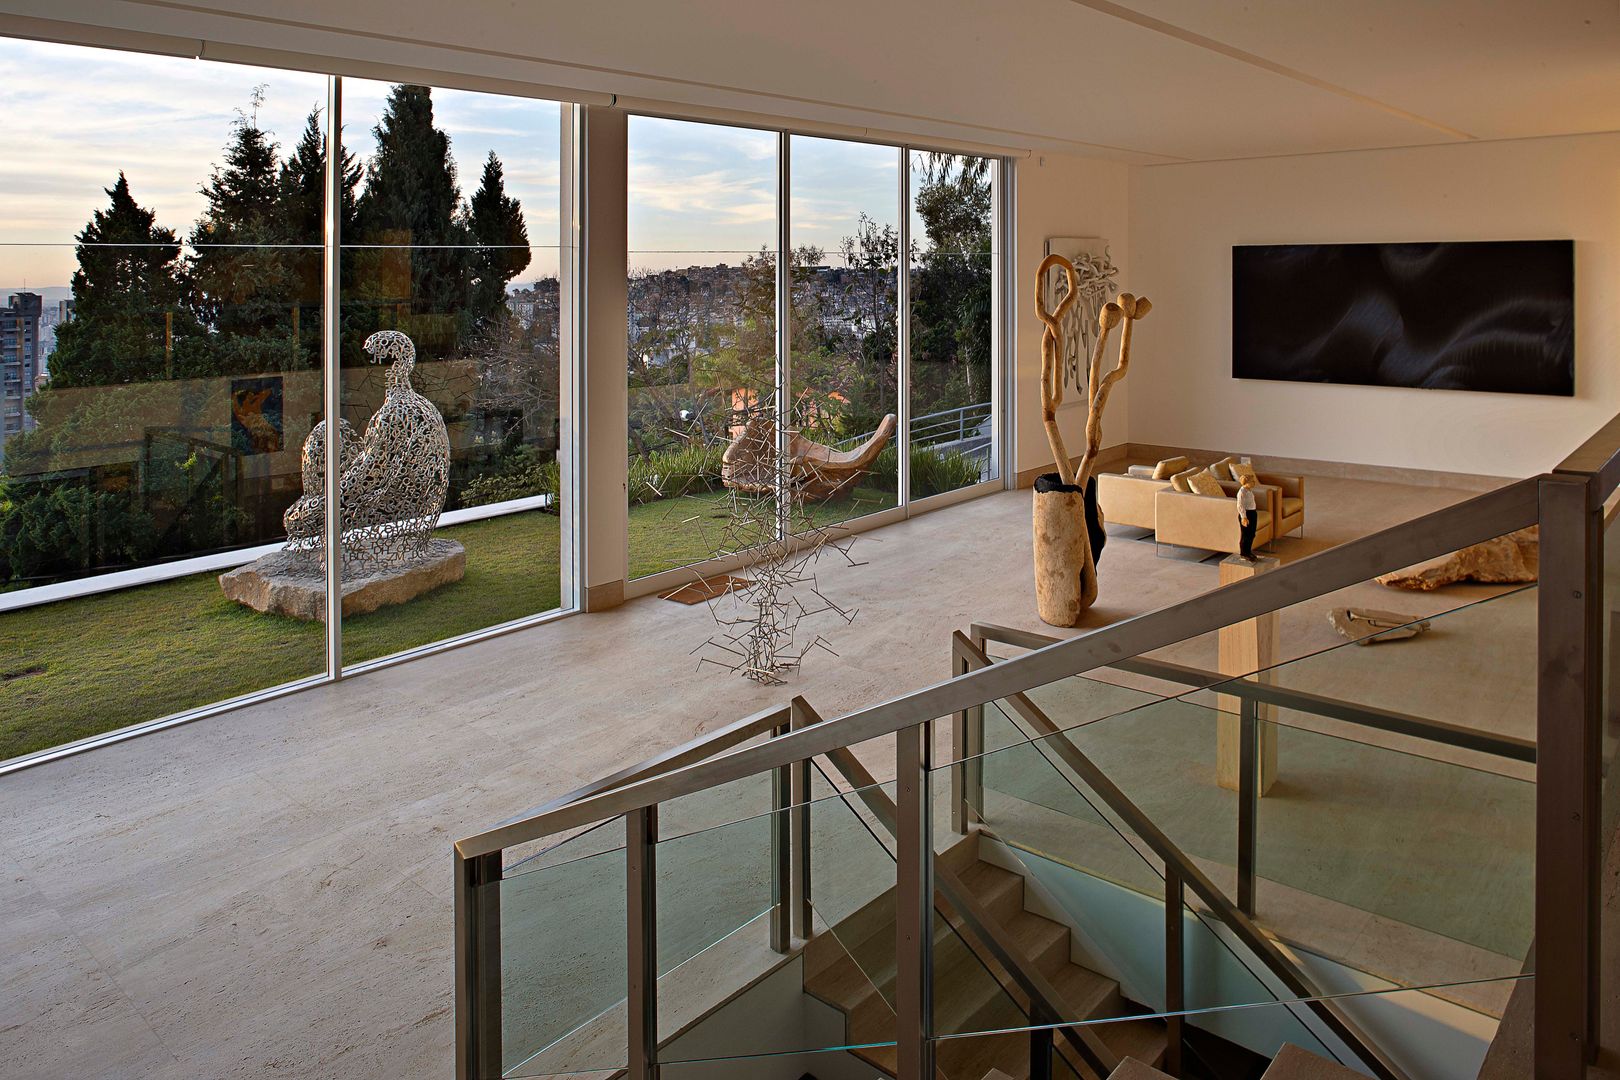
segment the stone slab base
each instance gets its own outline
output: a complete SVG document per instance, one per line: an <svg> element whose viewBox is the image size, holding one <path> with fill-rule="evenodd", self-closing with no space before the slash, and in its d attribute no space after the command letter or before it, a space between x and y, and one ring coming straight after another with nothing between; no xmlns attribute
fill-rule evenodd
<svg viewBox="0 0 1620 1080"><path fill-rule="evenodd" d="M218 577L226 597L257 610L309 621L325 621L325 578L318 562L308 554L277 551ZM455 541L434 539L423 556L404 566L346 577L342 586L341 610L344 617L368 613L388 605L404 603L441 586L461 579L465 572L465 549Z"/></svg>

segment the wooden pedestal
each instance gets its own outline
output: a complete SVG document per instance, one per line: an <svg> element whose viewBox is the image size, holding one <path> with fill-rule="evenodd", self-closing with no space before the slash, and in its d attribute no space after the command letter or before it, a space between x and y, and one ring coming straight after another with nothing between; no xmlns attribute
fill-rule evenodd
<svg viewBox="0 0 1620 1080"><path fill-rule="evenodd" d="M1268 669L1276 663L1279 615L1276 611L1218 630L1218 670L1225 675L1244 676ZM1231 695L1218 695L1217 778L1221 787L1236 791L1239 787L1240 746L1242 699ZM1257 705L1257 750L1259 757L1258 790L1261 795L1266 794L1275 781L1277 773L1277 742L1275 728L1268 722L1272 717L1272 705ZM1247 579L1276 568L1280 563L1275 557L1264 557L1251 562L1232 555L1219 564L1219 583L1223 586ZM1259 681L1269 681L1270 674L1258 675Z"/></svg>

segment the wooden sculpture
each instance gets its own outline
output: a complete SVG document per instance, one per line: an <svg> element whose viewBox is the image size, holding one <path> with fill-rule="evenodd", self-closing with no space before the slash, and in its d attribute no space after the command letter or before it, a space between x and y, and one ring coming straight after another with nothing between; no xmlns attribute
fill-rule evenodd
<svg viewBox="0 0 1620 1080"><path fill-rule="evenodd" d="M894 414L887 414L872 435L858 447L848 451L839 451L804 437L796 430L790 432L788 451L791 477L803 498L812 501L830 499L854 488L869 471L896 430L897 420ZM738 491L767 494L773 491L776 480L774 464L776 448L772 418L761 413L750 420L723 454L722 480L727 487Z"/></svg>
<svg viewBox="0 0 1620 1080"><path fill-rule="evenodd" d="M1042 418L1058 471L1037 478L1034 505L1034 541L1037 606L1041 620L1053 625L1074 626L1095 600L1099 589L1086 506L1086 490L1102 446L1102 415L1112 389L1128 372L1132 322L1145 316L1151 308L1149 300L1123 293L1102 307L1098 315L1099 331L1088 363L1086 445L1077 469L1071 465L1056 415L1063 401L1062 358L1063 317L1078 295L1073 265L1061 256L1048 255L1037 272L1036 311L1043 325L1041 382ZM1053 266L1064 270L1069 286L1056 311L1047 312L1039 285ZM1102 371L1102 355L1111 329L1124 322L1117 365L1105 375ZM1101 529L1100 511L1096 511L1098 533Z"/></svg>

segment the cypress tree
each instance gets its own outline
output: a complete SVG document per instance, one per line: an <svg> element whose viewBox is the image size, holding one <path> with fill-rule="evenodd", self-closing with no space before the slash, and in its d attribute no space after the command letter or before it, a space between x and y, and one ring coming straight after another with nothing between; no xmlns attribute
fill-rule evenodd
<svg viewBox="0 0 1620 1080"><path fill-rule="evenodd" d="M280 205L279 216L283 224L283 240L291 244L320 246L324 241L324 226L326 139L321 125L319 109L312 109L294 150L281 166L278 183ZM342 242L349 243L356 239L356 191L363 171L352 153L345 150L341 188L341 208L340 225Z"/></svg>
<svg viewBox="0 0 1620 1080"><path fill-rule="evenodd" d="M193 251L190 270L200 314L213 330L211 374L237 373L302 366L302 357L292 334L297 283L290 264L295 258L281 246L286 231L280 216L276 145L256 122L257 108L262 102L262 86L253 92L253 115L239 115L225 149L225 161L199 189L207 203L189 238Z"/></svg>
<svg viewBox="0 0 1620 1080"><path fill-rule="evenodd" d="M469 328L467 304L472 273L468 230L463 222L460 189L447 135L435 126L430 88L398 84L392 88L382 116L373 133L378 147L366 170L366 183L357 205L357 234L360 244L377 245L357 258L356 295L371 311L365 328L397 326L413 336L419 354L431 358L451 355ZM364 357L346 356L346 362L361 363Z"/></svg>
<svg viewBox="0 0 1620 1080"><path fill-rule="evenodd" d="M299 348L303 367L318 367L322 348L322 318L324 287L324 228L326 141L318 109L312 109L294 150L282 164L278 180L279 219L284 242L288 244L287 261L292 272L298 315ZM340 243L356 242L356 191L363 171L352 153L344 152L340 189ZM353 258L343 258L340 263L343 292L347 296L356 278Z"/></svg>
<svg viewBox="0 0 1620 1080"><path fill-rule="evenodd" d="M472 261L472 308L475 319L488 320L504 313L507 286L531 261L528 235L520 201L505 194L503 166L492 150L486 159L479 187L471 199L468 223L476 247Z"/></svg>
<svg viewBox="0 0 1620 1080"><path fill-rule="evenodd" d="M113 188L105 189L110 201L107 209L97 211L77 238L78 268L73 275L74 318L59 328L50 366L51 387L91 386L148 381L187 375L203 330L190 310L176 233L156 224L154 212L137 205L122 171Z"/></svg>

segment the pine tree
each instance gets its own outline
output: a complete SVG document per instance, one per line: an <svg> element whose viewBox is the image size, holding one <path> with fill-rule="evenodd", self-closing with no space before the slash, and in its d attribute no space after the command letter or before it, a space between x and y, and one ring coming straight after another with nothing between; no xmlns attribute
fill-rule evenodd
<svg viewBox="0 0 1620 1080"><path fill-rule="evenodd" d="M293 152L282 164L278 180L279 198L279 215L283 224L285 243L321 246L324 236L326 137L321 122L320 109L312 109ZM361 167L352 153L345 150L341 191L340 242L354 242L356 222L356 191L362 175Z"/></svg>
<svg viewBox="0 0 1620 1080"><path fill-rule="evenodd" d="M279 213L277 146L256 121L264 88L254 89L252 114L239 114L225 149L225 159L200 190L207 203L189 238L194 251L189 272L197 291L198 312L214 331L210 374L239 373L303 366L305 360L293 336L293 311L298 301L297 252L284 248L285 227Z"/></svg>
<svg viewBox="0 0 1620 1080"><path fill-rule="evenodd" d="M50 366L51 388L141 382L190 374L203 331L189 308L178 239L172 230L156 225L154 213L137 205L122 171L112 189L105 189L110 201L108 208L97 212L77 237L78 268L73 275L74 318L59 328Z"/></svg>
<svg viewBox="0 0 1620 1080"><path fill-rule="evenodd" d="M435 127L430 88L397 84L391 91L382 117L373 132L378 147L367 168L365 186L357 206L357 238L364 245L382 245L356 254L356 296L369 307L369 312L354 312L355 332L345 336L353 339L372 326L401 328L413 337L420 357L434 358L452 355L472 324L467 308L472 269L457 177L447 134ZM346 354L345 363L363 363L363 357Z"/></svg>
<svg viewBox="0 0 1620 1080"><path fill-rule="evenodd" d="M293 246L292 268L295 279L294 294L297 302L299 348L305 367L319 367L322 346L324 295L324 235L326 140L319 109L312 109L294 150L282 164L278 180L278 213L284 242ZM340 243L354 243L356 235L356 191L363 171L353 154L345 150L340 188ZM354 259L346 258L339 261L343 295L349 295L356 278Z"/></svg>
<svg viewBox="0 0 1620 1080"><path fill-rule="evenodd" d="M472 261L472 308L475 319L487 320L504 313L507 286L531 261L528 235L520 201L505 194L503 166L492 150L486 159L479 188L471 199L468 226L476 247Z"/></svg>

